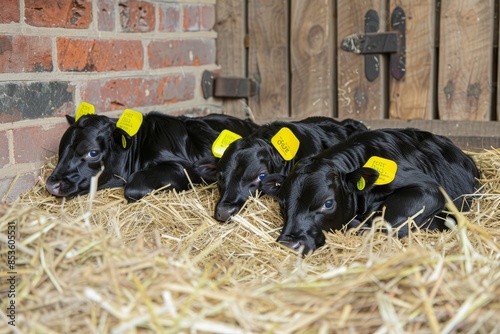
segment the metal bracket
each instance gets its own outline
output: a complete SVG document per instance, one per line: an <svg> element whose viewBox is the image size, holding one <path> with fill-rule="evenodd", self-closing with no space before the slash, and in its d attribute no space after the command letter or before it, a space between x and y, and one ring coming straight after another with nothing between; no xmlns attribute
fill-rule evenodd
<svg viewBox="0 0 500 334"><path fill-rule="evenodd" d="M341 44L341 48L345 51L365 55L365 75L368 81L373 81L378 77L380 69L379 54L390 54L390 62L391 74L396 80L400 80L404 77L405 71L405 56L406 48L405 44L406 24L406 19L404 11L401 7L396 7L392 13L391 22L391 27L394 31L378 33L379 27L379 18L377 12L373 10L369 10L365 15L365 34L355 34L345 37Z"/></svg>
<svg viewBox="0 0 500 334"><path fill-rule="evenodd" d="M207 99L210 97L229 98L247 98L255 95L257 88L257 86L255 82L249 78L238 78L220 77L211 71L205 70L202 75L202 79L201 84L204 98Z"/></svg>

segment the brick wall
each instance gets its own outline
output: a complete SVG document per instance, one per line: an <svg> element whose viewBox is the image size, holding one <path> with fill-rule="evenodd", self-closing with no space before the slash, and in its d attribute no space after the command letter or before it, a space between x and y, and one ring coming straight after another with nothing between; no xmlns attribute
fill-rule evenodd
<svg viewBox="0 0 500 334"><path fill-rule="evenodd" d="M73 114L77 105L83 100L94 104L97 112L115 116L127 107L145 112L156 110L169 114L219 112L222 102L212 99L204 100L201 90L201 74L206 69L213 70L218 68L215 62L215 33L212 29L215 22L215 0L184 1L88 0L3 0L0 15L0 201L12 201L22 192L30 188L38 178L40 166L56 153L61 134L67 127L64 115Z"/></svg>

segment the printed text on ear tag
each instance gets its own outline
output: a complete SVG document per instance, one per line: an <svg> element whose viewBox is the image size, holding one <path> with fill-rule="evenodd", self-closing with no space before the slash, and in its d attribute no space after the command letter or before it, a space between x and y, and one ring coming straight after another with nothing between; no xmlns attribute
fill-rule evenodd
<svg viewBox="0 0 500 334"><path fill-rule="evenodd" d="M231 143L243 137L229 130L226 129L222 131L213 143L212 148L212 152L215 157L218 158L222 157L222 156L224 152Z"/></svg>
<svg viewBox="0 0 500 334"><path fill-rule="evenodd" d="M388 184L393 181L396 175L397 169L398 167L396 162L392 160L387 159L376 156L372 156L366 163L363 167L366 167L374 169L379 173L379 177L374 184L377 185L383 185Z"/></svg>
<svg viewBox="0 0 500 334"><path fill-rule="evenodd" d="M135 135L138 131L141 125L143 120L143 116L140 112L129 109L126 109L122 114L118 120L116 126L124 131L131 137ZM123 148L126 148L127 141L124 135L122 135L122 144Z"/></svg>
<svg viewBox="0 0 500 334"><path fill-rule="evenodd" d="M93 113L95 113L94 108L95 107L91 104L86 102L81 102L77 109L75 117L75 121L78 121L79 118L85 115L95 114Z"/></svg>
<svg viewBox="0 0 500 334"><path fill-rule="evenodd" d="M288 161L294 158L299 148L300 144L298 139L289 128L283 127L271 138L271 142L283 158L284 160Z"/></svg>
<svg viewBox="0 0 500 334"><path fill-rule="evenodd" d="M141 125L143 120L143 116L140 112L129 109L126 109L122 114L118 120L116 126L121 129L125 131L131 137L135 135L138 131Z"/></svg>

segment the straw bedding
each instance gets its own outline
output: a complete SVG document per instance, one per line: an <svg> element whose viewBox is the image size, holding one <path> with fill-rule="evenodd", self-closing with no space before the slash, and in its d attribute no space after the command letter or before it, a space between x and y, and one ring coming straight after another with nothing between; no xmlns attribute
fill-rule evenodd
<svg viewBox="0 0 500 334"><path fill-rule="evenodd" d="M16 223L16 327L6 326L1 332L10 331L32 333L141 333L145 332L186 333L500 333L498 318L500 311L500 151L492 149L472 154L482 173L482 195L474 201L473 211L463 215L454 231L432 233L422 230L400 240L374 230L357 233L328 233L326 245L311 255L303 257L275 244L282 222L276 202L266 197L251 199L231 223L220 224L211 217L218 194L215 185L200 186L185 192L156 192L133 204L126 204L120 189L107 190L68 200L55 199L44 190L44 181L56 163L55 156L43 169L39 182L15 203L0 204L1 272L7 272L6 251L8 222ZM1 329L6 322L6 281L2 279Z"/></svg>

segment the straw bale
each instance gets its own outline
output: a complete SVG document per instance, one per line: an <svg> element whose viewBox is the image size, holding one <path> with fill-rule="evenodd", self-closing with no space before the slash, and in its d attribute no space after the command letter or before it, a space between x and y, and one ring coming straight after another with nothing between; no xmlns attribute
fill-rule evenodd
<svg viewBox="0 0 500 334"><path fill-rule="evenodd" d="M492 149L471 154L482 171L481 187L471 212L462 214L454 230L443 232L416 231L407 238L399 239L373 229L361 233L339 231L327 234L326 245L310 255L303 257L275 243L282 224L277 203L268 197L251 198L231 223L218 223L211 217L218 195L215 185L197 186L186 192L155 192L134 204L127 204L120 189L109 189L71 199L60 199L50 196L44 189L45 180L55 166L56 156L43 167L39 182L16 202L0 205L1 281L1 310L2 325L7 323L7 262L8 224L14 221L16 234L16 327L7 326L5 330L27 333L150 333L453 333L464 332L487 333L500 332L500 326L497 320L500 309L500 151Z"/></svg>

